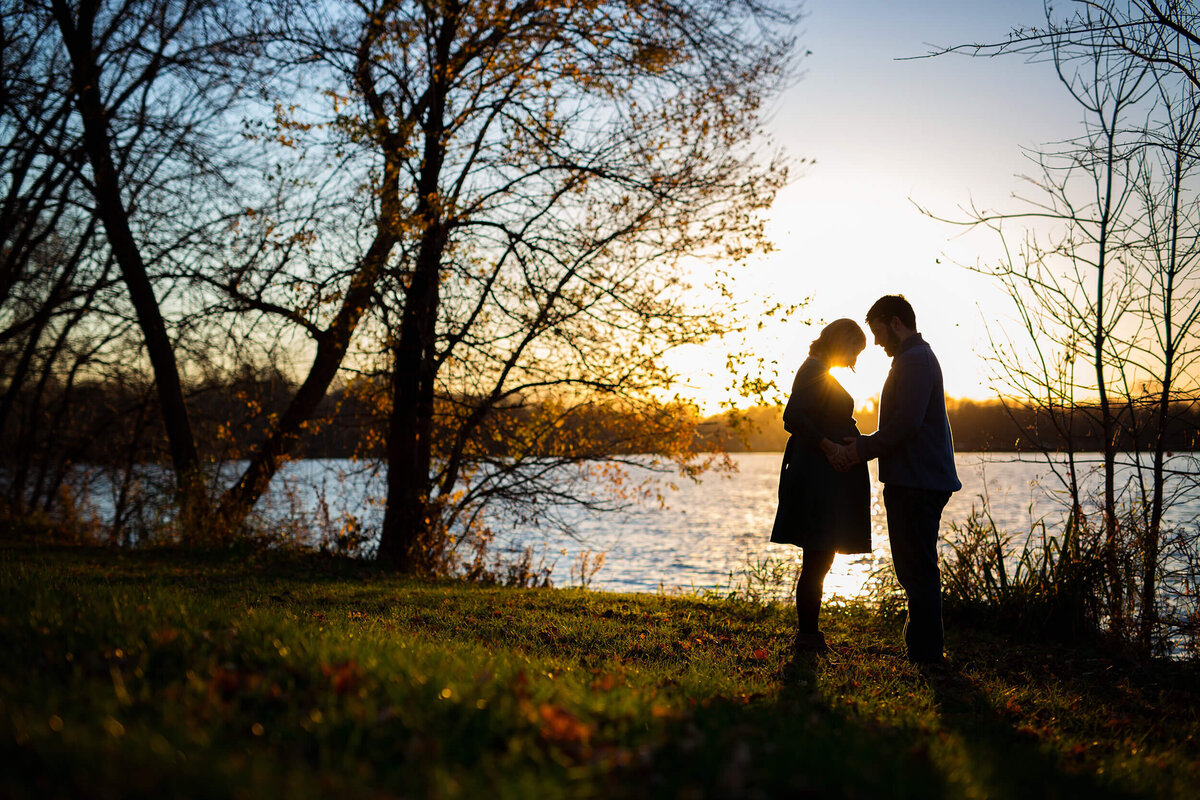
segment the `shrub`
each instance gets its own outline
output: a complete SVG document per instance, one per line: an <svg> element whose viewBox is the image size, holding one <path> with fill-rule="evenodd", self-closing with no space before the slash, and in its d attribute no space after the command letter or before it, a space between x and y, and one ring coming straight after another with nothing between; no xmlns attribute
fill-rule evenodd
<svg viewBox="0 0 1200 800"><path fill-rule="evenodd" d="M1107 594L1099 534L1080 515L1069 513L1059 534L1051 535L1044 520L1037 520L1019 543L1016 536L998 529L985 501L981 509L974 508L964 524L951 523L952 536L948 538L952 553L942 559L943 596L948 614L987 618L1006 628L1019 629L1026 633L1070 640L1098 633Z"/></svg>

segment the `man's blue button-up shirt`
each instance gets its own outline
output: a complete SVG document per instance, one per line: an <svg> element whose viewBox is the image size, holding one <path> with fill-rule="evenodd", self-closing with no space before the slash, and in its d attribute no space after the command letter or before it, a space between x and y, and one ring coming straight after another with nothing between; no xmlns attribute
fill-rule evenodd
<svg viewBox="0 0 1200 800"><path fill-rule="evenodd" d="M953 492L961 489L955 466L951 431L946 413L942 371L932 350L919 333L914 333L901 344L882 389L879 408L879 425L877 433L857 438L857 452L863 460L879 458L879 479L886 484Z"/></svg>

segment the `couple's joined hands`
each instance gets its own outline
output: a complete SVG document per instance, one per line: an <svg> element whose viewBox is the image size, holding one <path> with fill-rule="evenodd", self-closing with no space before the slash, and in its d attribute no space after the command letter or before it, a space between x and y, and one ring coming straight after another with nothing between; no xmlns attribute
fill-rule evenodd
<svg viewBox="0 0 1200 800"><path fill-rule="evenodd" d="M844 472L861 462L856 446L857 436L848 436L843 439L843 444L839 445L828 439L821 440L820 447L830 464L837 471Z"/></svg>

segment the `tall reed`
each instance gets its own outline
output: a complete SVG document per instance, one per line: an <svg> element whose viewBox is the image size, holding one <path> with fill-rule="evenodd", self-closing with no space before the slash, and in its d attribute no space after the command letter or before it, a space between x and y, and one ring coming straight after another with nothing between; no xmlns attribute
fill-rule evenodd
<svg viewBox="0 0 1200 800"><path fill-rule="evenodd" d="M974 508L965 522L951 524L951 536L946 538L951 552L942 559L943 596L948 613L992 620L1004 628L1017 627L1026 633L1072 639L1098 632L1107 602L1101 535L1078 513L1069 513L1060 531L1052 534L1043 519L1034 522L1027 533L1020 536L999 530L985 500L981 508Z"/></svg>

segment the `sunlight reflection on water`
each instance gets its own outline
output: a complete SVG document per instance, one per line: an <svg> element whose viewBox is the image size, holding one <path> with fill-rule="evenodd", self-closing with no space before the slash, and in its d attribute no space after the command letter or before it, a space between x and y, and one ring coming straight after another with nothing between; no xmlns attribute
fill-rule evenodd
<svg viewBox="0 0 1200 800"><path fill-rule="evenodd" d="M699 484L685 482L667 496L667 508L638 507L622 512L577 513L569 517L578 540L517 530L507 532L504 539L513 544L530 544L556 562L555 583L567 583L568 569L584 550L607 553L605 566L592 583L593 588L615 591L701 590L727 588L748 565L767 559L799 559L799 548L768 542L776 508L780 453L744 453L731 456L739 469L732 475L705 475ZM993 518L1001 532L1026 534L1037 519L1045 518L1050 527L1065 515L1056 491L1058 484L1044 461L1034 459L1018 460L1011 454L959 453L955 456L963 489L952 496L942 516L941 548L946 552L952 523L963 523L987 495ZM850 598L860 596L871 573L891 563L886 521L876 463L871 461L872 493L872 553L837 556L825 584L826 594ZM1176 522L1195 518L1200 504L1195 500L1175 510Z"/></svg>

